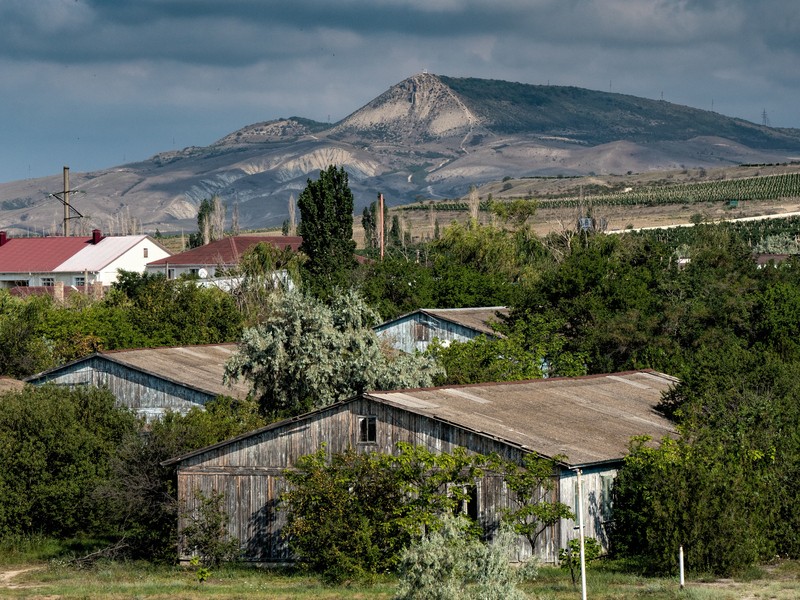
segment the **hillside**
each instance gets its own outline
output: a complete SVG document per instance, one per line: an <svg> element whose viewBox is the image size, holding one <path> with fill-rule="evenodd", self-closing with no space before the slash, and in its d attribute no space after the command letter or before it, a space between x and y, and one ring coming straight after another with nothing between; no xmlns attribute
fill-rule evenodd
<svg viewBox="0 0 800 600"><path fill-rule="evenodd" d="M382 192L390 205L404 204L419 198L454 198L464 195L472 185L480 186L508 178L605 174L790 161L800 157L800 130L773 129L715 113L660 101L570 87L540 86L491 80L451 78L422 73L398 83L339 122L331 125L297 117L258 123L233 132L211 145L161 153L147 160L91 173L82 173L72 164L71 186L82 191L72 202L86 218L75 227L118 232L135 225L146 231L176 232L193 230L199 201L217 193L230 209L237 204L241 228L277 226L286 218L289 195L297 197L308 179L332 163L347 168L358 211ZM0 227L15 234L53 232L61 228L61 206L46 194L62 189L60 172L51 177L0 184Z"/></svg>

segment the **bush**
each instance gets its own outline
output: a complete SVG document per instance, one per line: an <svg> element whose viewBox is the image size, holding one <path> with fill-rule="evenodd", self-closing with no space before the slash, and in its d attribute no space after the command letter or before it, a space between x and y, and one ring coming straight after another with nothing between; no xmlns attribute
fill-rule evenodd
<svg viewBox="0 0 800 600"><path fill-rule="evenodd" d="M567 547L559 549L559 560L561 568L569 570L573 586L577 584L577 576L580 572L580 538L569 540ZM586 565L600 556L601 548L600 544L595 538L589 537L584 537L584 558Z"/></svg>
<svg viewBox="0 0 800 600"><path fill-rule="evenodd" d="M135 418L130 411L114 407L114 396L106 389L88 388L65 389L53 386L42 386L0 395L0 536L37 533L49 536L69 536L90 531L107 532L108 511L104 503L97 501L94 495L95 488L109 476L110 462L124 436L135 429Z"/></svg>
<svg viewBox="0 0 800 600"><path fill-rule="evenodd" d="M400 563L398 600L451 600L464 599L487 600L515 600L527 597L517 587L520 572L511 565L510 561L517 538L509 527L502 527L494 541L490 543L483 543L471 533L471 524L463 517L444 517L440 529L432 531L403 552Z"/></svg>
<svg viewBox="0 0 800 600"><path fill-rule="evenodd" d="M320 574L327 581L332 582L369 577L372 573L385 572L393 568L399 552L409 539L396 515L392 518L395 509L403 503L403 492L397 480L378 455L360 454L353 451L335 455L329 464L323 448L317 453L300 458L295 471L286 471L286 477L293 488L282 497L282 505L288 512L288 522L284 531L293 552L304 567Z"/></svg>
<svg viewBox="0 0 800 600"><path fill-rule="evenodd" d="M223 509L224 493L218 493L212 492L208 497L199 489L195 491L194 497L199 503L195 510L187 512L189 523L182 531L183 547L195 553L202 567L216 567L223 563L236 560L239 555L239 549L238 542L229 538L227 534L227 526L231 516Z"/></svg>

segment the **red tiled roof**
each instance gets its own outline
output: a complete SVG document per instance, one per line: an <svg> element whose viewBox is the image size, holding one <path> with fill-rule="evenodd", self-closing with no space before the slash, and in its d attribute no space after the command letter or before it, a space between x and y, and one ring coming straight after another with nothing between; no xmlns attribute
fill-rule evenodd
<svg viewBox="0 0 800 600"><path fill-rule="evenodd" d="M15 238L9 239L0 246L0 273L33 273L50 272L84 248L93 241L91 237L47 237L43 238Z"/></svg>
<svg viewBox="0 0 800 600"><path fill-rule="evenodd" d="M238 264L240 257L250 248L259 243L265 243L270 244L280 249L288 248L294 251L298 250L302 242L302 238L297 236L232 236L162 259L148 263L148 266L204 266L233 265Z"/></svg>

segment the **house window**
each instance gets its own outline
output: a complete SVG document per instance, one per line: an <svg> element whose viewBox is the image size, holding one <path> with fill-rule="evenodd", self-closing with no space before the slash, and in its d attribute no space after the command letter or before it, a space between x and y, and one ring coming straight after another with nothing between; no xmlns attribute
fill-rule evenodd
<svg viewBox="0 0 800 600"><path fill-rule="evenodd" d="M148 258L148 249L149 248L145 247L143 249L143 256L144 258Z"/></svg>
<svg viewBox="0 0 800 600"><path fill-rule="evenodd" d="M377 443L377 416L358 416L358 443Z"/></svg>
<svg viewBox="0 0 800 600"><path fill-rule="evenodd" d="M85 280L85 276L75 276L74 279L74 286L79 287L85 286L86 282Z"/></svg>
<svg viewBox="0 0 800 600"><path fill-rule="evenodd" d="M42 277L41 280L41 285L46 287L50 287L54 286L54 278L52 277Z"/></svg>

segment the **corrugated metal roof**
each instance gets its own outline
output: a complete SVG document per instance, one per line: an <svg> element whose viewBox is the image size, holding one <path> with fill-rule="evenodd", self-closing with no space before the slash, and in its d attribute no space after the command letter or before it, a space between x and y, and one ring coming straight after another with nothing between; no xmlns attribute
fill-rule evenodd
<svg viewBox="0 0 800 600"><path fill-rule="evenodd" d="M507 316L509 313L509 308L501 306L493 307L460 308L452 309L420 309L420 312L426 313L439 318L491 335L498 335L496 331L490 326L490 323L499 321L501 316Z"/></svg>
<svg viewBox="0 0 800 600"><path fill-rule="evenodd" d="M143 235L130 235L128 236L118 236L104 237L96 244L88 244L56 267L52 272L80 272L84 271L95 272L101 270L149 236Z"/></svg>
<svg viewBox="0 0 800 600"><path fill-rule="evenodd" d="M672 423L655 410L663 393L676 383L676 378L649 370L609 375L534 380L528 381L371 393L367 396L412 412L429 416L532 450L547 456L566 455L568 464L579 465L618 460L626 454L631 436L648 434L656 439L676 433Z"/></svg>
<svg viewBox="0 0 800 600"><path fill-rule="evenodd" d="M238 264L241 256L250 248L259 243L265 243L270 244L280 249L288 248L297 251L302 242L302 238L297 236L232 236L215 241L203 246L191 249L173 256L148 263L148 267L159 266L191 267L212 266L232 266Z"/></svg>
<svg viewBox="0 0 800 600"><path fill-rule="evenodd" d="M147 373L216 395L226 395L245 399L251 388L245 381L241 381L230 387L223 385L224 365L236 350L236 344L230 344L220 344L110 351L100 353L117 362Z"/></svg>
<svg viewBox="0 0 800 600"><path fill-rule="evenodd" d="M18 391L24 388L25 382L15 379L8 377L0 377L0 394L11 391Z"/></svg>
<svg viewBox="0 0 800 600"><path fill-rule="evenodd" d="M373 328L379 333L417 314L423 314L439 319L451 322L487 335L500 336L489 324L500 321L501 317L509 314L509 308L502 306L484 307L437 309L422 308L386 321Z"/></svg>
<svg viewBox="0 0 800 600"><path fill-rule="evenodd" d="M67 260L88 246L92 246L90 237L46 237L42 238L10 238L0 248L0 273L33 273L50 272Z"/></svg>
<svg viewBox="0 0 800 600"><path fill-rule="evenodd" d="M655 410L664 392L677 383L677 379L665 374L648 370L613 374L433 388L370 392L363 397L436 419L548 457L567 455L567 465L578 466L620 461L627 453L630 438L640 435L649 435L656 439L677 434L671 422ZM271 424L265 427L168 460L163 464L175 464L184 460L294 422L301 422L306 418L337 406L333 405ZM338 404L347 404L355 399L349 399Z"/></svg>

